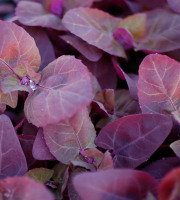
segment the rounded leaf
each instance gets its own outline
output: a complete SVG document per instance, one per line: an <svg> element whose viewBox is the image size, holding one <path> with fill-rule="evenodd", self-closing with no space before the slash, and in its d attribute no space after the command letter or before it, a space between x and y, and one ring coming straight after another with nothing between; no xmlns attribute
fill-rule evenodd
<svg viewBox="0 0 180 200"><path fill-rule="evenodd" d="M67 119L71 117L78 111L91 103L93 95L92 90L92 86L90 74L86 66L82 64L80 60L76 59L72 56L62 56L57 59L48 65L42 72L42 77L39 84L40 86L35 92L28 97L25 103L25 113L28 121L32 123L38 127L43 127L49 124L53 124Z"/></svg>

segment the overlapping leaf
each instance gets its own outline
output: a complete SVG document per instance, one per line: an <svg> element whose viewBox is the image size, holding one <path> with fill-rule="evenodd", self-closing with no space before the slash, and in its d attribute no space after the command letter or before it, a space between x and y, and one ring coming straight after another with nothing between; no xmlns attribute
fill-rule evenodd
<svg viewBox="0 0 180 200"><path fill-rule="evenodd" d="M32 179L31 179L27 177L15 177L11 178L7 178L3 180L0 181L0 195L2 199L8 200L12 199L25 200L41 200L39 199L48 200L54 200L54 198L53 196L43 184L38 183Z"/></svg>
<svg viewBox="0 0 180 200"><path fill-rule="evenodd" d="M23 175L27 170L27 165L25 156L23 152L17 136L14 130L14 128L9 118L5 115L0 115L0 179L5 178L9 176L14 176ZM0 187L1 189L1 185Z"/></svg>
<svg viewBox="0 0 180 200"><path fill-rule="evenodd" d="M172 199L176 200L176 199L178 200L180 196L180 192L179 190L180 184L179 186L180 182L180 169L179 167L169 172L163 179L159 187L158 198L160 200L168 200Z"/></svg>
<svg viewBox="0 0 180 200"><path fill-rule="evenodd" d="M164 115L158 114L138 114L136 115L132 115L118 119L104 127L100 132L95 141L95 144L103 148L108 149L112 149L115 156L113 159L114 165L116 167L130 168L134 168L146 161L158 148L163 142L169 134L172 128L172 122L171 118Z"/></svg>
<svg viewBox="0 0 180 200"><path fill-rule="evenodd" d="M120 18L116 18L104 12L97 9L87 8L75 8L68 11L63 18L63 23L64 25L69 31L78 36L90 44L95 46L99 48L112 55L118 56L121 57L126 58L126 55L122 46L122 45L117 42L113 37L113 33L114 31L117 27L121 20Z"/></svg>
<svg viewBox="0 0 180 200"><path fill-rule="evenodd" d="M25 103L25 113L28 121L32 123L38 127L42 127L50 124L56 123L62 120L65 120L71 117L78 111L88 105L91 101L93 96L92 91L92 87L90 74L86 66L81 63L81 61L76 59L72 56L62 56L57 59L48 65L42 72L42 76L41 80L39 84L40 86L33 94L29 96Z"/></svg>
<svg viewBox="0 0 180 200"><path fill-rule="evenodd" d="M85 0L87 1L81 0L65 0L64 3L64 8L67 10L69 10L73 8L80 7L91 7L92 4L94 0Z"/></svg>
<svg viewBox="0 0 180 200"><path fill-rule="evenodd" d="M139 68L138 92L139 101L141 109L143 113L160 113L169 114L172 112L179 110L180 104L180 64L176 61L166 56L166 55L153 54L146 57L141 64Z"/></svg>
<svg viewBox="0 0 180 200"><path fill-rule="evenodd" d="M71 45L76 49L84 56L89 60L94 62L99 60L102 57L103 51L102 51L94 46L88 44L88 43L81 39L77 37L69 35L65 35L60 37L67 42L67 43Z"/></svg>
<svg viewBox="0 0 180 200"><path fill-rule="evenodd" d="M17 6L16 9L16 15L21 23L28 26L38 26L50 28L58 30L63 30L65 29L62 24L58 16L55 15L46 11L42 4L36 2L24 1L20 1Z"/></svg>
<svg viewBox="0 0 180 200"><path fill-rule="evenodd" d="M83 173L76 176L75 177L73 181L73 184L76 190L82 199L83 200L102 200L106 199L117 200L131 200L144 199L147 195L149 191L155 195L157 194L157 183L153 177L152 177L148 174L147 173L135 170L125 169L109 169L109 170L87 173Z"/></svg>
<svg viewBox="0 0 180 200"><path fill-rule="evenodd" d="M180 48L180 39L179 35L180 31L179 21L180 19L180 15L173 12L167 9L157 9L150 11L145 14L147 14L146 33L143 39L137 44L136 49L137 50L144 50L152 52L166 52L178 49Z"/></svg>
<svg viewBox="0 0 180 200"><path fill-rule="evenodd" d="M1 48L0 53L0 85L1 89L0 94L0 103L6 104L13 107L16 107L17 101L17 92L12 92L19 90L28 90L27 86L22 86L20 82L22 78L26 76L30 79L38 83L40 78L40 74L36 73L40 66L40 56L34 40L24 29L10 22L6 22L0 21L0 28L1 30L0 35L1 39L0 44Z"/></svg>
<svg viewBox="0 0 180 200"><path fill-rule="evenodd" d="M55 170L44 168L34 168L30 170L24 175L31 178L37 181L37 182L44 183L52 178L54 171Z"/></svg>
<svg viewBox="0 0 180 200"><path fill-rule="evenodd" d="M60 123L44 127L44 135L46 142L47 145L50 151L56 158L56 159L65 164L69 164L70 160L76 157L79 153L81 151L87 148L95 147L94 142L95 134L95 130L93 125L89 118L87 109L83 109L76 114L70 119L65 121L61 121Z"/></svg>
<svg viewBox="0 0 180 200"><path fill-rule="evenodd" d="M178 0L167 0L169 7L174 11L178 13L180 13L180 5Z"/></svg>
<svg viewBox="0 0 180 200"><path fill-rule="evenodd" d="M55 159L53 155L50 152L47 146L44 138L43 131L42 129L39 129L36 136L33 146L32 151L33 157L38 160L53 160Z"/></svg>
<svg viewBox="0 0 180 200"><path fill-rule="evenodd" d="M39 27L33 27L25 26L25 30L33 37L35 41L41 57L41 65L39 69L40 70L42 70L44 68L51 62L55 59L55 54L53 46L49 39L47 34L43 28Z"/></svg>

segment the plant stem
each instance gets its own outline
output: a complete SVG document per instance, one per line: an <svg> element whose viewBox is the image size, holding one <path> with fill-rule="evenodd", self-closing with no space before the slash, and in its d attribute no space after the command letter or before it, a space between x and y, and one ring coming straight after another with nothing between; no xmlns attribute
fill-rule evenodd
<svg viewBox="0 0 180 200"><path fill-rule="evenodd" d="M25 118L23 118L14 128L17 133L17 131L24 123L25 119Z"/></svg>

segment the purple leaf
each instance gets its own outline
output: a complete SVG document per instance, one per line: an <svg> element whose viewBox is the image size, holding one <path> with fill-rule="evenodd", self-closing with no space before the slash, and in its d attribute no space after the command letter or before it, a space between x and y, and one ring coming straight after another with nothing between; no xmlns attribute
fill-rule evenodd
<svg viewBox="0 0 180 200"><path fill-rule="evenodd" d="M61 36L61 39L65 40L65 41L76 49L85 57L89 60L94 62L99 60L102 56L103 52L99 49L94 46L88 44L88 43L81 39L77 37L70 35L63 35L65 36Z"/></svg>
<svg viewBox="0 0 180 200"><path fill-rule="evenodd" d="M7 178L3 180L0 181L0 196L5 200L9 200L11 199L16 200L14 199L23 200L41 200L39 199L48 200L54 200L54 198L53 196L44 185L37 182L27 177L10 177L12 178Z"/></svg>
<svg viewBox="0 0 180 200"><path fill-rule="evenodd" d="M119 77L123 79L123 80L125 79L128 85L130 93L133 99L137 100L138 99L137 92L137 88L138 76L134 74L126 74L119 65L115 59L112 59L113 65Z"/></svg>
<svg viewBox="0 0 180 200"><path fill-rule="evenodd" d="M88 148L95 147L94 143L95 135L95 130L93 125L91 121L90 120L89 115L87 109L84 109L76 113L71 119L52 125L49 125L43 128L44 130L44 135L46 142L47 145L50 151L56 158L56 159L65 164L69 164L70 160L74 158L78 155L80 151L85 149Z"/></svg>
<svg viewBox="0 0 180 200"><path fill-rule="evenodd" d="M89 105L92 100L93 95L92 92L92 87L90 74L87 68L82 64L80 60L76 59L72 56L61 56L48 65L42 72L42 77L39 84L40 86L33 94L28 97L25 103L25 113L28 121L32 123L38 127L42 127L51 124L56 123L62 120L65 120L71 117L78 111L88 105Z"/></svg>
<svg viewBox="0 0 180 200"><path fill-rule="evenodd" d="M33 37L39 50L39 51L41 58L41 65L39 71L41 71L43 69L51 62L55 59L55 54L54 49L49 39L47 33L42 29L44 28L38 27L31 27L27 26L23 28Z"/></svg>
<svg viewBox="0 0 180 200"><path fill-rule="evenodd" d="M180 5L178 0L167 0L169 7L174 11L178 13L180 13Z"/></svg>
<svg viewBox="0 0 180 200"><path fill-rule="evenodd" d="M166 2L166 0L157 0L159 1L155 0L150 0L152 1L146 0L136 0L137 2L148 8L153 9L157 7L161 7L165 6Z"/></svg>
<svg viewBox="0 0 180 200"><path fill-rule="evenodd" d="M55 160L55 158L50 152L46 144L43 133L43 131L41 128L39 129L34 142L32 152L34 158L38 160Z"/></svg>
<svg viewBox="0 0 180 200"><path fill-rule="evenodd" d="M154 178L147 174L147 173L135 170L125 169L108 169L110 170L106 170L97 172L89 172L76 175L73 181L73 184L76 190L82 199L83 200L103 200L107 199L112 200L131 200L144 199L146 196L148 192L152 192L155 196L157 193L157 187L158 185Z"/></svg>
<svg viewBox="0 0 180 200"><path fill-rule="evenodd" d="M156 161L144 168L142 170L148 173L152 176L159 182L161 181L161 180L165 175L167 173L174 168L180 166L180 159L179 159L176 157L166 157L168 158L163 158L160 160L158 160Z"/></svg>
<svg viewBox="0 0 180 200"><path fill-rule="evenodd" d="M165 55L153 54L145 57L141 64L139 68L138 93L139 101L140 106L143 113L160 113L169 114L179 109L180 103L180 83L179 79L180 73L180 64L176 61L172 59Z"/></svg>
<svg viewBox="0 0 180 200"><path fill-rule="evenodd" d="M63 4L64 0L44 0L45 2L45 9L57 16L60 17L62 13L63 9Z"/></svg>
<svg viewBox="0 0 180 200"><path fill-rule="evenodd" d="M70 178L68 186L68 193L70 200L82 200L76 191L73 185L73 181L72 181L75 176L80 173L85 172L86 172L86 170L82 168L77 168L73 170L71 174L69 180Z"/></svg>
<svg viewBox="0 0 180 200"><path fill-rule="evenodd" d="M35 161L32 155L32 149L35 138L35 136L33 135L25 135L21 134L23 135L18 135L18 136L21 146L26 158L28 167L30 167Z"/></svg>
<svg viewBox="0 0 180 200"><path fill-rule="evenodd" d="M58 30L65 30L65 29L62 24L60 18L55 15L46 11L42 4L36 2L24 1L20 1L17 5L15 13L21 23L28 26L38 26L50 28Z"/></svg>
<svg viewBox="0 0 180 200"><path fill-rule="evenodd" d="M81 58L82 62L84 63L97 79L102 89L116 89L117 82L117 78L115 70L114 71L112 62L111 58L108 55L104 55L98 62L91 62L86 59Z"/></svg>
<svg viewBox="0 0 180 200"><path fill-rule="evenodd" d="M167 9L157 9L147 12L147 16L146 33L144 37L141 41L139 41L136 47L136 50L144 50L147 52L166 52L178 49L180 48L180 39L179 35L180 31L179 23L180 19L180 15L173 12Z"/></svg>
<svg viewBox="0 0 180 200"><path fill-rule="evenodd" d="M133 115L128 116L118 119L104 127L100 132L95 141L96 145L105 149L112 149L115 156L113 159L114 165L115 167L134 168L146 161L158 148L163 142L169 134L172 128L172 122L171 118L164 115L158 114L139 114Z"/></svg>
<svg viewBox="0 0 180 200"><path fill-rule="evenodd" d="M97 9L87 8L76 8L68 11L63 18L63 23L66 28L71 32L84 40L90 44L95 46L99 48L112 55L118 56L121 57L126 58L126 55L123 48L113 37L113 33L114 31L117 27L121 20L122 19L118 18L112 16L107 13Z"/></svg>
<svg viewBox="0 0 180 200"><path fill-rule="evenodd" d="M1 145L0 143L1 148L0 155L0 161L1 165L0 170L0 179L2 179L8 176L14 176L23 175L27 170L27 166L26 159L23 152L17 136L15 132L14 128L9 118L5 115L0 115L0 138Z"/></svg>
<svg viewBox="0 0 180 200"><path fill-rule="evenodd" d="M132 49L135 45L134 44L134 40L132 35L127 29L123 28L119 27L121 28L117 28L113 34L114 37L124 48L126 50Z"/></svg>
<svg viewBox="0 0 180 200"><path fill-rule="evenodd" d="M139 104L136 100L132 99L131 94L130 96L129 90L128 90L122 89L124 90L116 90L115 93L115 105L114 109L113 114L112 116L107 118L107 117L102 119L97 123L96 127L98 128L102 128L106 125L121 117L133 114L137 114L141 113L140 106L139 108Z"/></svg>

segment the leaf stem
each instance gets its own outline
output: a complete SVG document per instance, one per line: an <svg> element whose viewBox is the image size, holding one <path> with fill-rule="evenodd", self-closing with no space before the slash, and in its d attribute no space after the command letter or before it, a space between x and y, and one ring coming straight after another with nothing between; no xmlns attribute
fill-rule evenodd
<svg viewBox="0 0 180 200"><path fill-rule="evenodd" d="M25 120L25 118L23 118L14 128L17 133L17 130L24 124Z"/></svg>

